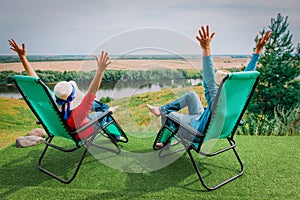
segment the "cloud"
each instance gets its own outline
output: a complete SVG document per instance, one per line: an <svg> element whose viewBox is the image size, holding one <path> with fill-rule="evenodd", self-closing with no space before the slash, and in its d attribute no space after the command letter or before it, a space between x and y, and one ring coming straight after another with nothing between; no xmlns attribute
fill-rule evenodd
<svg viewBox="0 0 300 200"><path fill-rule="evenodd" d="M248 53L252 48L254 35L261 29L270 24L270 19L276 17L277 13L281 13L285 16L289 16L291 32L294 34L294 40L299 42L300 30L300 6L297 0L287 0L282 3L282 1L276 0L269 2L258 0L247 1L229 0L218 1L180 0L157 1L159 0L143 1L134 0L126 1L108 1L90 0L86 1L74 0L66 0L62 1L56 0L49 1L43 0L32 0L24 1L10 0L1 3L0 14L0 33L1 37L0 46L0 54L4 54L11 53L7 44L7 39L13 37L30 45L30 52L34 54L80 54L89 52L96 45L112 36L120 33L124 31L144 27L159 27L174 30L182 33L194 40L197 30L202 25L209 24L217 33L214 43L216 45L215 49L215 53Z"/></svg>

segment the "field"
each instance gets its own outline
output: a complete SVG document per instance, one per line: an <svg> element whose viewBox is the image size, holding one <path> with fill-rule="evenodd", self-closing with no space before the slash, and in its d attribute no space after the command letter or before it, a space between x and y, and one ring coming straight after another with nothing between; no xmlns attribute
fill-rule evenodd
<svg viewBox="0 0 300 200"><path fill-rule="evenodd" d="M191 60L187 61L183 60L112 60L112 63L109 67L109 69L135 70L146 70L159 68L182 69L193 69L197 70L201 69L201 60ZM88 71L96 69L95 61L89 60L85 61L62 61L40 62L31 62L32 67L36 70L43 70L66 71ZM220 57L214 58L215 67L216 69L223 68L231 68L235 67L238 68L242 66L242 65L246 65L250 58L242 58ZM0 63L0 71L11 70L19 72L24 71L21 63Z"/></svg>

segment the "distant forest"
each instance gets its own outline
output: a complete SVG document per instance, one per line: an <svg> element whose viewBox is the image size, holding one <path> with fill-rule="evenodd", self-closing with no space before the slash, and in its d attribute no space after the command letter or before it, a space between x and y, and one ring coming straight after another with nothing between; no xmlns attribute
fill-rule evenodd
<svg viewBox="0 0 300 200"><path fill-rule="evenodd" d="M95 59L93 55L28 55L27 57L30 62L37 62L58 61L74 61L87 60L91 60ZM144 59L165 60L175 60L194 59L199 59L201 55L181 55L183 56L175 55L110 55L111 60L112 59L120 60L131 59ZM11 63L20 62L20 61L17 55L0 55L0 63ZM250 56L248 55L216 55L213 57L222 57L224 56L234 58L246 58Z"/></svg>
<svg viewBox="0 0 300 200"><path fill-rule="evenodd" d="M161 70L150 70L146 71L142 70L106 70L103 77L102 82L115 82L121 79L130 81L157 80L166 80L183 79L193 79L202 78L201 72L198 72L190 70L178 69L174 70L168 69L163 69ZM75 71L64 71L64 72L48 70L36 70L39 77L46 83L55 83L64 80L68 81L73 80L85 82L91 81L94 77L95 71L84 72L82 71L77 72ZM94 59L94 56L78 55L56 55L52 56L38 55L27 56L30 62L62 61L66 61L87 60ZM124 55L122 56L110 56L114 59L145 59L166 60L170 60L197 59L200 57L196 55L185 55L184 57L180 57L175 55ZM17 72L9 70L7 71L0 71L0 85L13 84L12 77L14 75L26 75L26 72ZM9 63L20 62L18 56L12 55L0 55L0 63ZM215 55L218 56L229 56L234 58L241 57L245 57L242 55ZM230 71L240 71L241 69L232 68Z"/></svg>
<svg viewBox="0 0 300 200"><path fill-rule="evenodd" d="M51 56L39 55L29 55L27 57L30 62L38 62L57 61L70 61L87 60L92 59L92 57L81 55L55 55ZM19 57L16 55L0 55L0 63L11 63L20 62ZM94 60L94 57L93 58Z"/></svg>
<svg viewBox="0 0 300 200"><path fill-rule="evenodd" d="M146 71L142 70L111 70L107 69L109 70L105 70L103 77L102 82L115 82L120 80L120 79L128 81L132 81L155 80L163 80L184 79L191 79L202 78L201 73L180 69L173 70L169 69L157 70L150 70ZM64 80L68 81L73 80L85 82L90 81L93 79L96 70L87 72L79 71L80 72L72 71L63 71L65 72L47 70L43 71L37 69L36 72L41 79L46 83L55 83ZM16 72L11 70L9 71L4 71L0 72L0 84L4 85L13 83L12 78L13 75L26 75L26 72Z"/></svg>

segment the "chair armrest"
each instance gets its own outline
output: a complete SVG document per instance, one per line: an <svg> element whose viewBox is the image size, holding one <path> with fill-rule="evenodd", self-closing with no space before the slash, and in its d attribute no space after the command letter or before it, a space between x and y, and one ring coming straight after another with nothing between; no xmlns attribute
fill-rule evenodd
<svg viewBox="0 0 300 200"><path fill-rule="evenodd" d="M105 116L110 115L113 113L110 111L106 111L98 115L87 123L81 127L70 133L73 134L77 134L85 130L91 126L93 125L100 120L101 121Z"/></svg>
<svg viewBox="0 0 300 200"><path fill-rule="evenodd" d="M176 119L171 116L167 115L166 117L172 121L178 124L179 124L180 127L186 130L190 133L196 137L203 138L204 138L205 135L202 133L197 131L197 130L186 124L182 123Z"/></svg>

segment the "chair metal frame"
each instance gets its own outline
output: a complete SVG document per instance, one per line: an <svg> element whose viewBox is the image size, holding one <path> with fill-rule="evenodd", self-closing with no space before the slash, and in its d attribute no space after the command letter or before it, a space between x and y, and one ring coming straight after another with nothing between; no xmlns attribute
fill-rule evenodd
<svg viewBox="0 0 300 200"><path fill-rule="evenodd" d="M119 154L121 150L118 144L118 142L128 143L128 138L125 133L112 116L112 111L106 111L98 115L93 119L83 126L78 128L74 131L70 131L69 127L63 119L61 114L58 109L47 86L43 82L40 78L32 77L32 80L42 87L51 105L59 117L64 130L71 136L70 140L71 140L75 143L75 147L71 148L65 148L61 146L52 143L52 141L55 137L59 137L49 131L49 129L41 118L39 114L35 109L25 93L23 91L19 84L20 84L17 79L24 76L17 75L13 77L14 83L25 101L37 119L37 123L42 125L47 134L47 138L45 140L45 147L38 161L38 166L39 170L48 175L58 180L63 183L67 184L72 182L76 176L79 170L88 150L91 146L95 146L99 148ZM42 166L42 162L49 147L51 147L65 153L73 152L81 148L82 146L86 147L80 157L76 167L73 173L70 177L66 179L61 177L47 169ZM111 120L103 126L99 130L95 132L87 138L81 139L79 140L75 138L75 135L79 134L88 128L96 123L100 123L105 117L109 117ZM109 138L116 148L117 149L113 149L93 142L98 134L101 134ZM124 140L117 141L106 129L111 123L115 123L114 124L124 138Z"/></svg>
<svg viewBox="0 0 300 200"><path fill-rule="evenodd" d="M196 171L199 180L205 189L209 191L217 189L243 175L244 171L244 166L240 157L236 149L236 142L233 138L237 128L239 125L243 125L242 118L250 102L252 96L258 83L259 75L257 76L244 107L243 108L235 124L229 137L226 138L230 145L211 153L202 152L201 149L203 142L205 139L206 135L212 115L215 110L220 97L221 90L226 81L229 77L229 74L221 81L216 98L214 102L210 116L205 128L204 133L201 133L196 130L188 125L182 123L176 119L169 115L166 116L166 120L165 122L158 132L153 144L153 150L160 150L158 155L162 158L173 154L182 151L186 151L188 154ZM208 186L205 181L202 175L198 165L191 151L195 151L201 155L207 157L212 157L220 154L229 150L232 150L238 163L239 163L240 169L238 173L223 181L213 186ZM166 129L170 131L168 139L164 142L164 146L160 147L156 146L163 134ZM179 132L182 130L187 131L195 138L194 141L198 141L196 146L194 142L191 142L185 139L185 137ZM182 144L184 147L178 150L169 152L165 154L162 152L169 151L171 145L177 145L178 143ZM171 142L174 137L180 142L174 143L176 144L171 144Z"/></svg>

